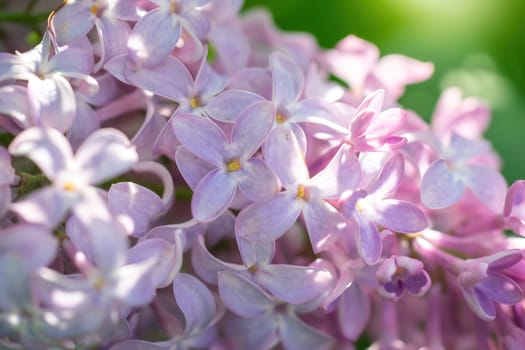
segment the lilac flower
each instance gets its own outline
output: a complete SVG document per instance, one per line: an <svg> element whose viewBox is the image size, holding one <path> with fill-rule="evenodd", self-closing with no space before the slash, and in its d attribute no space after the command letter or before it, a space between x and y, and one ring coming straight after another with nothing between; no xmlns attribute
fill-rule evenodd
<svg viewBox="0 0 525 350"><path fill-rule="evenodd" d="M521 235L525 235L525 211L524 203L525 195L525 181L519 180L512 184L508 190L505 200L505 206L504 204L503 214L505 222L505 226L517 233Z"/></svg>
<svg viewBox="0 0 525 350"><path fill-rule="evenodd" d="M462 270L458 276L458 280L465 298L472 310L481 318L485 320L493 320L496 316L496 311L494 302L505 304L515 304L519 302L523 299L524 294L520 286L512 279L505 274L504 270L520 261L523 257L522 251L516 250L508 250L481 258L465 260Z"/></svg>
<svg viewBox="0 0 525 350"><path fill-rule="evenodd" d="M376 263L381 255L382 245L380 235L377 226L384 227L396 232L407 233L414 233L422 230L428 226L425 214L416 206L409 202L392 198L398 188L404 174L404 160L400 154L396 154L387 161L377 176L368 185L365 190L348 191L340 200L342 214L353 223L353 228L359 253L366 263L372 265Z"/></svg>
<svg viewBox="0 0 525 350"><path fill-rule="evenodd" d="M98 88L96 80L89 76L93 67L93 59L90 47L81 42L63 49L53 55L49 36L45 35L43 41L35 48L27 52L16 55L0 53L0 82L13 79L27 81L26 100L23 91L16 87L11 92L14 100L7 101L9 107L3 107L16 117L17 113L23 113L27 116L17 118L24 127L37 126L54 127L61 131L67 131L72 125L76 111L75 94L71 84L66 78L78 80L89 86L90 91L95 92Z"/></svg>
<svg viewBox="0 0 525 350"><path fill-rule="evenodd" d="M350 85L356 96L364 97L372 91L385 88L387 105L392 105L404 92L406 85L426 80L433 74L434 68L431 63L422 62L402 55L390 54L379 59L379 52L376 46L353 35L349 35L338 43L335 49L327 52L325 60L331 71Z"/></svg>
<svg viewBox="0 0 525 350"><path fill-rule="evenodd" d="M252 204L241 211L238 215L235 228L238 235L249 240L267 242L277 239L287 231L295 222L302 212L306 227L314 252L318 252L341 232L343 221L341 216L335 208L325 200L336 197L346 190L355 187L359 181L360 171L357 161L347 148L342 148L322 171L310 179L300 146L290 130L285 128L277 128L266 142L274 144L270 151L266 153L268 163L279 177L285 190L276 194L267 201Z"/></svg>
<svg viewBox="0 0 525 350"><path fill-rule="evenodd" d="M479 200L496 213L502 211L505 194L507 189L506 182L502 175L496 170L482 164L475 164L476 157L489 152L491 146L484 141L471 141L453 133L449 145L440 152L440 158L432 163L423 175L421 185L421 199L424 205L432 209L438 209L447 207L455 203L462 198L466 188L470 189Z"/></svg>
<svg viewBox="0 0 525 350"><path fill-rule="evenodd" d="M404 256L396 256L394 255L382 262L376 272L376 277L381 286L379 292L383 295L390 298L397 299L401 298L405 290L410 294L417 296L421 296L429 290L430 286L430 278L428 274L424 269L423 263L421 261Z"/></svg>
<svg viewBox="0 0 525 350"><path fill-rule="evenodd" d="M272 124L272 108L269 103L261 102L252 106L244 112L234 125L230 142L219 127L210 120L192 115L177 115L173 122L174 132L180 142L192 153L212 164L214 167L198 184L192 199L192 212L195 219L204 222L212 221L228 208L238 188L248 199L260 201L270 197L277 189L277 184L271 171L263 161L252 157L262 143Z"/></svg>
<svg viewBox="0 0 525 350"><path fill-rule="evenodd" d="M12 204L11 209L28 222L39 223L53 227L61 220L70 208L74 210L78 202L89 201L100 208L105 206L93 185L110 179L130 169L137 160L136 151L130 145L126 136L116 129L101 129L90 135L74 154L66 138L57 130L49 128L31 128L19 134L9 146L9 153L20 156L26 156L36 163L45 175L52 181L52 185L38 190L22 200Z"/></svg>
<svg viewBox="0 0 525 350"><path fill-rule="evenodd" d="M190 36L186 39L190 39L196 48L193 61L202 58L202 45L201 40L206 38L210 28L210 24L203 12L203 9L210 0L153 0L152 2L158 5L158 8L152 9L141 18L135 25L129 37L128 44L129 52L133 61L140 65L146 62L150 66L154 66L159 64L167 58L175 48L182 36L183 30Z"/></svg>
<svg viewBox="0 0 525 350"><path fill-rule="evenodd" d="M199 347L209 346L215 337L214 328L213 327L217 320L217 313L215 301L213 295L205 285L192 275L182 273L177 275L173 283L173 293L176 301L183 315L185 323L185 328L182 334L176 336L169 340L155 343L146 341L136 340L129 340L118 343L111 347L111 350L127 349L146 350L151 349L184 350Z"/></svg>
<svg viewBox="0 0 525 350"><path fill-rule="evenodd" d="M126 52L126 45L131 29L126 20L137 20L136 5L132 2L120 0L90 0L86 1L67 1L65 5L59 11L55 12L52 18L52 27L57 42L60 46L65 45L88 34L95 25L96 30L100 43L100 61L97 65L97 70L108 60L118 55Z"/></svg>
<svg viewBox="0 0 525 350"><path fill-rule="evenodd" d="M24 334L34 325L38 326L40 322L31 297L30 276L38 269L51 263L55 256L58 245L56 240L48 230L43 226L28 224L19 224L0 230L0 274L1 278L0 283L0 335L7 336L11 333L15 334L19 333Z"/></svg>
<svg viewBox="0 0 525 350"><path fill-rule="evenodd" d="M310 347L317 349L329 349L334 339L306 324L297 317L295 313L308 312L310 307L301 304L295 305L281 302L271 297L253 282L240 275L227 271L219 272L219 293L227 308L242 318L234 318L226 326L226 331L230 336L231 345L236 349L270 349L279 339L283 345L285 349L302 349ZM237 336L233 337L234 332Z"/></svg>
<svg viewBox="0 0 525 350"><path fill-rule="evenodd" d="M330 274L326 270L313 266L298 266L286 264L270 264L274 251L273 243L269 244L259 243L254 244L241 238L237 239L243 261L243 265L228 263L222 261L213 256L205 247L203 238L199 237L194 243L192 251L192 263L199 276L209 283L218 284L218 277L221 271L229 271L249 279L272 295L283 301L296 304L305 303L318 298L328 289L332 282ZM304 288L307 284L309 288Z"/></svg>

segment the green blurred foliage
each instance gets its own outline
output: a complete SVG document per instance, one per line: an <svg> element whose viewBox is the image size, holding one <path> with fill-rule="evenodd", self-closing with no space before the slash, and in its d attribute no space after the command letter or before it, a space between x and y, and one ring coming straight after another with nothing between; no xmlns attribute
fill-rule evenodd
<svg viewBox="0 0 525 350"><path fill-rule="evenodd" d="M401 102L405 107L415 110L428 121L440 93L445 86L456 85L462 87L467 95L483 97L493 108L493 121L486 135L503 159L503 172L509 182L525 177L525 158L522 153L525 129L525 0L377 0L373 1L355 0L245 0L245 8L264 6L271 11L278 26L284 30L311 32L322 47L330 48L346 35L354 34L372 42L378 46L382 54L399 53L435 63L435 75L430 81L409 87Z"/></svg>

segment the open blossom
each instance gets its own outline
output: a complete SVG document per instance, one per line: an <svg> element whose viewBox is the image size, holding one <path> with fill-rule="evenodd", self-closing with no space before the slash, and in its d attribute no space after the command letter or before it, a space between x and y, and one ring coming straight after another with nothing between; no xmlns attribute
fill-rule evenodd
<svg viewBox="0 0 525 350"><path fill-rule="evenodd" d="M11 154L28 157L37 164L44 174L52 181L52 185L38 190L22 200L12 204L10 208L27 221L40 223L54 227L65 215L68 210L75 207L78 202L91 201L95 205L104 207L94 185L114 177L130 169L137 160L137 155L126 136L119 131L112 129L101 129L90 135L79 148L74 156L68 140L56 129L46 128L31 128L19 134L9 147Z"/></svg>
<svg viewBox="0 0 525 350"><path fill-rule="evenodd" d="M265 102L261 102L248 108L237 121L232 129L231 142L227 138L218 126L208 119L188 114L175 116L173 123L174 132L180 142L191 152L213 165L213 169L199 181L192 200L192 212L195 219L205 222L211 221L224 212L229 206L235 195L237 188L249 199L259 201L269 198L277 189L277 183L273 174L268 166L261 160L253 157L269 131L273 122L271 105Z"/></svg>

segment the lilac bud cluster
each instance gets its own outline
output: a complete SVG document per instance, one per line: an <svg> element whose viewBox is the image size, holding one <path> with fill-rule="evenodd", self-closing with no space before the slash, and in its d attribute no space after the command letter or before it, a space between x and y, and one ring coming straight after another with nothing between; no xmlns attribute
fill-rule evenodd
<svg viewBox="0 0 525 350"><path fill-rule="evenodd" d="M280 32L264 9L239 14L243 0L67 0L49 16L49 26L40 44L26 53L0 53L0 129L5 148L0 145L0 349L109 349L113 350L236 349L525 349L525 259L525 180L508 186L500 171L500 159L483 136L490 119L489 107L477 98L466 98L457 87L444 90L429 123L397 102L408 85L429 79L434 65L401 55L381 56L374 45L350 34L331 50L322 49L309 34Z"/></svg>

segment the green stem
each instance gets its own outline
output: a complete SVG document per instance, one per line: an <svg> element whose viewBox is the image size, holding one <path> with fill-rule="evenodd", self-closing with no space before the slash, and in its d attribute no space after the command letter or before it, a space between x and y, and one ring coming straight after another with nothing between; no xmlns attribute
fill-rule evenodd
<svg viewBox="0 0 525 350"><path fill-rule="evenodd" d="M49 14L31 14L24 12L0 12L0 23L5 22L24 24L29 26L33 26L37 23L43 22L47 20Z"/></svg>

